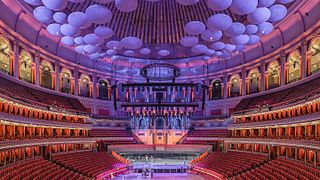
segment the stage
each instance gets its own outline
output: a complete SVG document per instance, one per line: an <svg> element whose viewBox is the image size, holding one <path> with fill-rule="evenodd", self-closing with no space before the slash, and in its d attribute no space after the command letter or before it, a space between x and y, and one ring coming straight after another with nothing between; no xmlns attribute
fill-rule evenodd
<svg viewBox="0 0 320 180"><path fill-rule="evenodd" d="M154 173L153 176L154 177L149 179L154 180L211 180L208 178L197 175L185 173ZM147 177L142 177L141 173L134 173L132 174L115 177L114 180L145 180L149 178Z"/></svg>

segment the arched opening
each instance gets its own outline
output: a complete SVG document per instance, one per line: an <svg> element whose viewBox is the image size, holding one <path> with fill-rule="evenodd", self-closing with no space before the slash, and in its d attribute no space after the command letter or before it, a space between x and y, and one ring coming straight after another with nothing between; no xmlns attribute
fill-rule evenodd
<svg viewBox="0 0 320 180"><path fill-rule="evenodd" d="M66 68L62 69L61 76L61 92L65 93L70 94L72 93L71 86L71 82L72 74L70 70L68 69L64 69Z"/></svg>
<svg viewBox="0 0 320 180"><path fill-rule="evenodd" d="M10 55L11 47L9 41L3 37L0 37L0 71L1 71L7 74L10 74L11 64Z"/></svg>
<svg viewBox="0 0 320 180"><path fill-rule="evenodd" d="M41 78L40 85L45 88L52 89L53 89L53 80L52 75L53 69L51 63L46 61L42 61L41 66Z"/></svg>
<svg viewBox="0 0 320 180"><path fill-rule="evenodd" d="M250 71L249 76L249 94L251 94L259 92L260 88L259 83L260 83L259 79L260 77L258 69L254 69Z"/></svg>
<svg viewBox="0 0 320 180"><path fill-rule="evenodd" d="M241 83L240 78L240 76L239 75L235 75L231 77L230 82L230 97L236 97L240 95L241 94L240 81Z"/></svg>
<svg viewBox="0 0 320 180"><path fill-rule="evenodd" d="M319 71L320 69L320 37L317 37L311 41L309 48L309 54L310 52L309 61L309 68L308 66L309 74L311 75Z"/></svg>
<svg viewBox="0 0 320 180"><path fill-rule="evenodd" d="M108 82L104 80L100 80L99 83L99 99L103 99L105 100L109 99L108 83Z"/></svg>
<svg viewBox="0 0 320 180"><path fill-rule="evenodd" d="M20 55L20 72L19 76L21 80L32 83L32 61L33 61L32 57L27 51L23 50L22 51Z"/></svg>
<svg viewBox="0 0 320 180"><path fill-rule="evenodd" d="M213 80L212 87L212 98L213 100L220 99L222 98L221 87L221 81L219 80L215 80L214 82Z"/></svg>
<svg viewBox="0 0 320 180"><path fill-rule="evenodd" d="M295 52L290 53L290 55L288 57L288 61L287 78L287 83L290 83L299 80L301 77L301 56L299 51L297 50L293 51Z"/></svg>
<svg viewBox="0 0 320 180"><path fill-rule="evenodd" d="M86 97L90 97L90 78L86 75L82 74L80 78L79 86L80 90L80 96Z"/></svg>
<svg viewBox="0 0 320 180"><path fill-rule="evenodd" d="M182 129L182 126L181 119L177 118L176 120L175 129Z"/></svg>
<svg viewBox="0 0 320 180"><path fill-rule="evenodd" d="M267 68L268 78L268 89L273 89L271 88L279 87L280 83L280 78L279 71L280 67L278 62L276 61L274 61L270 63L268 69Z"/></svg>
<svg viewBox="0 0 320 180"><path fill-rule="evenodd" d="M156 129L163 129L164 127L164 119L161 117L157 117L156 120Z"/></svg>

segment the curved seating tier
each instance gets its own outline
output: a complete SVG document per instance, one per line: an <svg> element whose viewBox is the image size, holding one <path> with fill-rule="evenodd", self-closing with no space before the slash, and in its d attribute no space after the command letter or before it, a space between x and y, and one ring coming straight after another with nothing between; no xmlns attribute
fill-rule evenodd
<svg viewBox="0 0 320 180"><path fill-rule="evenodd" d="M4 95L11 98L30 104L47 108L48 107L56 107L59 109L64 109L68 111L83 113L87 113L85 107L81 104L79 100L72 98L53 94L43 91L25 86L22 85L9 80L2 77L0 77L0 94Z"/></svg>
<svg viewBox="0 0 320 180"><path fill-rule="evenodd" d="M107 128L103 129L102 127L101 129L95 128L97 129L93 129L89 130L89 136L92 137L114 137L115 139L113 140L111 139L107 141L104 141L105 143L110 144L134 144L138 143L133 136L133 134L128 130L123 128L121 129L113 128L115 129Z"/></svg>
<svg viewBox="0 0 320 180"><path fill-rule="evenodd" d="M218 152L208 153L210 154L195 164L195 167L208 169L215 172L220 174L221 175L226 178L231 177L254 167L262 164L266 162L268 158L267 155L261 154L248 153L234 152L230 151L232 152L221 153L223 152Z"/></svg>
<svg viewBox="0 0 320 180"><path fill-rule="evenodd" d="M277 158L258 167L234 177L231 179L240 180L250 180L269 179L276 180L297 179L301 179L305 180L314 179L319 179L320 175L320 170L314 167L309 166L300 162L297 162L292 160L281 158Z"/></svg>
<svg viewBox="0 0 320 180"><path fill-rule="evenodd" d="M289 88L272 93L255 97L248 98L241 100L239 104L235 107L235 112L247 111L253 109L264 106L264 105L273 106L278 106L288 104L290 103L308 99L308 98L319 94L320 92L320 78L319 78L312 80L297 86L290 88Z"/></svg>
<svg viewBox="0 0 320 180"><path fill-rule="evenodd" d="M89 179L89 178L73 171L64 168L51 162L46 160L41 157L33 159L32 159L17 163L5 168L0 170L0 179L6 179L19 180L23 179L28 180L28 179L43 180L74 180Z"/></svg>
<svg viewBox="0 0 320 180"><path fill-rule="evenodd" d="M55 154L52 157L53 161L63 166L76 171L84 174L90 177L97 177L97 176L113 169L123 168L127 166L126 165L107 153L108 152L82 152L78 153Z"/></svg>
<svg viewBox="0 0 320 180"><path fill-rule="evenodd" d="M185 144L206 144L213 143L213 141L211 140L204 140L204 138L224 138L231 137L231 131L227 129L193 129L187 136L182 143Z"/></svg>

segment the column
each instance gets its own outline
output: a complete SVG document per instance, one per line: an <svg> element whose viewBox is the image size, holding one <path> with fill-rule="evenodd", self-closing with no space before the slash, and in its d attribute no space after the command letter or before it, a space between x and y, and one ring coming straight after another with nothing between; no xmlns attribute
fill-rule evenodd
<svg viewBox="0 0 320 180"><path fill-rule="evenodd" d="M265 91L265 71L266 65L265 67L265 62L261 62L260 66L261 70L261 74L260 85L261 92Z"/></svg>
<svg viewBox="0 0 320 180"><path fill-rule="evenodd" d="M92 84L93 88L91 89L93 90L92 94L92 98L96 99L97 97L97 79L96 74L93 74L92 79Z"/></svg>
<svg viewBox="0 0 320 180"><path fill-rule="evenodd" d="M55 62L55 89L56 91L60 91L60 63L59 62Z"/></svg>
<svg viewBox="0 0 320 180"><path fill-rule="evenodd" d="M280 86L284 86L286 83L286 75L285 71L286 67L285 69L286 63L286 56L285 54L281 54L280 63L281 67L280 74Z"/></svg>
<svg viewBox="0 0 320 180"><path fill-rule="evenodd" d="M304 38L301 43L301 78L305 78L307 75L307 58L308 44L307 40Z"/></svg>
<svg viewBox="0 0 320 180"><path fill-rule="evenodd" d="M245 96L246 94L246 69L244 69L246 68L242 69L242 83L241 90L242 96Z"/></svg>
<svg viewBox="0 0 320 180"><path fill-rule="evenodd" d="M38 86L40 85L40 53L37 51L35 54L35 85Z"/></svg>
<svg viewBox="0 0 320 180"><path fill-rule="evenodd" d="M74 71L74 95L78 96L79 94L79 71L80 70L76 69Z"/></svg>
<svg viewBox="0 0 320 180"><path fill-rule="evenodd" d="M20 70L19 63L19 39L15 39L13 45L14 43L13 48L14 53L13 62L13 72L14 78L19 79L19 73L20 75L19 68Z"/></svg>
<svg viewBox="0 0 320 180"><path fill-rule="evenodd" d="M225 73L223 76L223 95L224 99L227 98L228 98L228 74Z"/></svg>

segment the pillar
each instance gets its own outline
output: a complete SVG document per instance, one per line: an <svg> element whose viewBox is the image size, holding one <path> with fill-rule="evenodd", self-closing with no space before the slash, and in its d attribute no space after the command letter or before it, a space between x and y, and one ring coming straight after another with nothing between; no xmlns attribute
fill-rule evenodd
<svg viewBox="0 0 320 180"><path fill-rule="evenodd" d="M246 68L242 69L242 83L241 86L242 84L241 89L242 96L245 96L246 94L246 69L244 69Z"/></svg>
<svg viewBox="0 0 320 180"><path fill-rule="evenodd" d="M60 63L59 62L55 62L55 89L56 91L60 91Z"/></svg>
<svg viewBox="0 0 320 180"><path fill-rule="evenodd" d="M19 47L19 39L15 39L13 45L14 56L13 59L13 72L14 78L19 79L19 73L20 75L19 71L20 67L19 66L19 50L20 52Z"/></svg>
<svg viewBox="0 0 320 180"><path fill-rule="evenodd" d="M40 55L38 51L35 53L35 85L38 86L40 85Z"/></svg>
<svg viewBox="0 0 320 180"><path fill-rule="evenodd" d="M74 95L78 96L79 94L79 73L78 69L75 69L74 72L74 76L73 74L74 78Z"/></svg>
<svg viewBox="0 0 320 180"><path fill-rule="evenodd" d="M260 86L261 92L265 91L265 69L266 67L265 62L261 62L260 66L261 68L261 75Z"/></svg>
<svg viewBox="0 0 320 180"><path fill-rule="evenodd" d="M281 64L280 73L280 86L284 86L286 83L286 67L285 69L286 65L286 58L285 54L282 54L280 60L280 66Z"/></svg>
<svg viewBox="0 0 320 180"><path fill-rule="evenodd" d="M97 97L97 79L96 74L93 74L92 79L92 87L93 85L92 92L92 98L96 99Z"/></svg>
<svg viewBox="0 0 320 180"><path fill-rule="evenodd" d="M223 77L223 98L228 98L228 74L224 74Z"/></svg>
<svg viewBox="0 0 320 180"><path fill-rule="evenodd" d="M305 78L307 75L307 58L308 44L307 40L304 38L301 43L301 78Z"/></svg>

